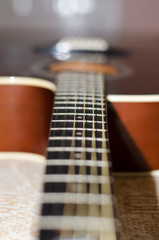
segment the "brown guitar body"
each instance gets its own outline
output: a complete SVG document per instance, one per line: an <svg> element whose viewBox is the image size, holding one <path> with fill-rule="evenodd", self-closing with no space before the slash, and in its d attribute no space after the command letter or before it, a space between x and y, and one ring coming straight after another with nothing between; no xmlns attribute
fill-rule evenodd
<svg viewBox="0 0 159 240"><path fill-rule="evenodd" d="M150 102L119 102L111 102L109 110L109 128L110 142L112 150L112 158L114 162L114 170L119 171L144 171L155 170L159 169L159 135L157 134L159 131L159 101L151 102L152 96L149 96ZM146 94L145 97L146 100Z"/></svg>
<svg viewBox="0 0 159 240"><path fill-rule="evenodd" d="M0 116L1 114L0 123L0 151L3 152L16 152L24 152L35 153L40 154L46 156L46 151L51 117L53 105L53 93L47 89L32 86L12 85L0 85Z"/></svg>
<svg viewBox="0 0 159 240"><path fill-rule="evenodd" d="M34 78L16 77L0 77L0 116L1 114L0 123L0 152L22 152L35 153L40 154L45 156L46 152L49 130L53 105L54 96L55 88L54 84L45 82L44 80Z"/></svg>

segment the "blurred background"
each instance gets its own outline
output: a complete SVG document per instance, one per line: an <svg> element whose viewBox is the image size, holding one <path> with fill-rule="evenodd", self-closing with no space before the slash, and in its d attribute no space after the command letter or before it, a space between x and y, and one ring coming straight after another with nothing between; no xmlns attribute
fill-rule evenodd
<svg viewBox="0 0 159 240"><path fill-rule="evenodd" d="M12 37L24 39L36 39L43 40L52 39L54 40L64 36L98 36L106 38L112 42L122 41L123 36L127 36L131 39L135 36L141 36L146 38L150 37L158 41L159 37L159 0L81 0L0 0L0 36L1 38L12 35Z"/></svg>

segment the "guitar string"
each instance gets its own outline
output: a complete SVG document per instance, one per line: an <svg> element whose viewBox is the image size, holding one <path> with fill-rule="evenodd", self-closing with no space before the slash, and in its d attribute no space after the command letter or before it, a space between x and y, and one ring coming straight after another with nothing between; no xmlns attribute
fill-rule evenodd
<svg viewBox="0 0 159 240"><path fill-rule="evenodd" d="M102 129L105 129L104 118L104 98L103 94L104 88L104 82L103 84L104 78L103 80L104 76L103 75L99 75L99 79L98 79L100 82L99 86L98 86L101 97L101 101L102 119ZM94 206L94 211L96 210L96 215L99 214L98 217L100 216L109 218L108 213L108 206L110 209L110 206L105 205L101 205L101 202L100 205L96 205L96 209L95 208ZM104 191L106 195L110 195L111 193L109 189L110 183L108 184L101 184L101 190L100 190L103 195ZM103 231L98 231L98 232L100 235L100 240L103 240L108 238L108 234L107 232L103 233ZM109 176L108 168L102 168L100 173L100 177L102 173L102 176ZM101 153L101 161L105 161L108 162L107 154L105 153ZM107 149L106 142L107 141L102 141L102 149ZM94 185L92 190L97 192L99 189L98 185L96 185L96 190ZM102 138L105 139L105 134L103 130L102 133ZM96 168L96 172L94 172L95 175L99 174L98 173ZM96 142L93 144L95 144L94 148L96 149ZM94 160L95 161L97 161L96 157ZM92 96L94 96L94 93L92 93ZM96 193L99 194L99 193L100 192ZM96 153L97 155L97 152ZM111 216L112 217L112 214ZM97 237L98 239L98 236Z"/></svg>
<svg viewBox="0 0 159 240"><path fill-rule="evenodd" d="M67 123L66 119L67 109L68 104L66 102L66 98L64 101L65 108L64 109L65 116L64 114L64 128L62 128L62 134L60 135L64 136L65 134L65 127L67 127ZM61 154L59 156L60 159L64 158L63 157L65 144L65 140L64 137L60 143L61 150ZM58 174L62 172L63 172L63 166L58 166ZM60 115L60 110L58 107L57 112L57 116ZM59 82L60 83L59 79L58 82L58 93L60 88L61 89ZM68 87L69 87L68 85L67 88L65 88L66 93L68 91ZM62 204L64 204L64 206L62 206L62 210L61 210L62 212L65 205L63 202ZM57 126L57 121L55 127L55 128L59 126ZM65 190L64 190L66 194L66 187L65 185ZM60 223L61 225L61 229L62 227L62 223ZM57 78L58 80L58 76L57 74ZM66 184L67 186L67 181ZM62 216L62 213L61 214Z"/></svg>
<svg viewBox="0 0 159 240"><path fill-rule="evenodd" d="M65 107L64 109L65 115L64 113L64 118L63 123L64 121L64 128L63 126L62 131L61 135L64 136L65 136L65 129L67 126L67 122L66 118L67 114L67 108L68 104L66 99L65 97L64 103ZM65 139L63 138L61 142L60 140L60 144L61 152L59 155L59 159L63 159L64 149L65 143ZM57 118L60 114L60 110L58 107L56 110L56 114L54 114L55 119L57 119ZM60 171L60 174L63 170L63 166L62 165L58 165L57 170L58 174ZM59 85L60 81L58 79L58 75L57 77L58 87L58 91L56 92L58 92L60 88L60 83ZM58 121L55 121L54 129L58 127L57 126ZM65 91L67 92L69 87L69 84L66 89L65 87ZM67 182L66 180L65 192L66 194L66 187L68 183ZM61 228L59 229L62 229L62 222L59 224L61 224ZM61 217L62 215L64 213L61 213ZM64 204L65 207L65 205L63 202L62 205ZM52 215L54 214L52 211ZM62 209L61 211L63 211ZM66 196L65 197L66 199Z"/></svg>
<svg viewBox="0 0 159 240"><path fill-rule="evenodd" d="M73 204L69 204L69 203L64 205L63 214L63 216L70 216L70 214L73 218L75 211L75 203ZM66 183L66 187L65 191L66 195L65 197L67 198L67 193L71 191L71 192L73 191L74 192L75 183ZM68 166L67 178L71 175L75 175L76 177L75 170L75 162L74 163L72 166ZM74 88L71 90L74 90L74 113L76 113L76 109L77 95L77 91L78 85L76 84ZM76 125L75 127L76 121L76 114L74 114L72 136L75 137L76 135ZM75 151L71 151L70 154L70 159L75 161L75 156ZM61 239L63 235L67 234L67 231L61 229L60 234ZM70 230L69 234L73 236L74 239L75 237L75 232L73 228L72 230ZM74 138L71 142L71 146L69 147L75 148L75 140ZM68 83L69 81L69 79L65 79L67 82L68 87L70 84ZM61 225L62 226L63 224L63 220L62 218ZM70 87L72 88L72 84Z"/></svg>
<svg viewBox="0 0 159 240"><path fill-rule="evenodd" d="M79 119L79 116L83 119L83 125L82 127L83 129L81 133L83 140L82 138L81 144L81 148L85 149L85 151L82 151L80 150L79 158L81 159L85 159L86 161L86 130L85 126L86 118L86 94L88 82L87 77L88 75L84 73L80 75L83 80L82 82L83 94L83 111L82 118L80 113L78 117ZM76 216L82 216L87 217L88 215L88 206L87 208L88 201L86 201L86 204L76 204ZM77 188L77 192L87 193L87 179L86 182L77 185L78 189ZM85 175L88 180L87 168L86 164L84 165L79 167L79 175ZM87 236L87 229L83 229L83 231L77 233L76 231L76 236L77 238ZM78 202L78 196L76 201ZM87 195L88 197L88 194Z"/></svg>
<svg viewBox="0 0 159 240"><path fill-rule="evenodd" d="M97 194L96 184L93 184L93 189L92 187L92 183L89 183L88 192L89 190L88 199L88 216L94 216L96 217L97 212L96 205L92 205L90 202L90 194L93 193ZM91 101L92 109L92 136L90 137L95 138L94 129L95 128L94 121L94 77L93 75L91 81L92 87L91 85L92 97L92 103ZM96 166L95 168L90 167L89 172L90 175L94 175L95 174L97 176ZM91 154L90 161L95 161L96 156L96 152L92 153ZM88 226L87 228L87 238L90 239L92 234L88 230ZM95 140L92 140L91 143L91 148L95 149ZM96 232L93 233L95 234L93 234L95 238L95 239L99 236L96 236Z"/></svg>
<svg viewBox="0 0 159 240"><path fill-rule="evenodd" d="M86 160L86 131L85 127L86 115L85 111L86 101L86 97L87 79L87 74L83 74L82 73L81 78L83 78L83 85L83 114L82 118L83 120L83 124L82 129L83 127L82 136L81 147L84 148L85 148L85 151L79 153L79 159L84 159ZM87 204L76 204L76 215L79 216L84 216L86 217L88 215L87 212L88 211ZM87 183L82 183L84 184L78 184L77 187L78 187L77 192L87 193ZM86 164L84 165L79 167L79 174L85 175L87 178L87 168ZM81 234L86 236L86 230L81 233ZM76 201L78 202L78 198ZM80 237L82 236L78 236L76 237ZM79 115L80 117L82 116L80 115ZM87 200L86 202L88 203Z"/></svg>
<svg viewBox="0 0 159 240"><path fill-rule="evenodd" d="M105 217L106 216L111 219L112 217L111 231L107 235L102 231L100 231L101 239L101 240L105 240L106 238L107 237L111 239L116 239L115 229L114 220L114 215L112 201L107 205L100 205L101 207L101 217ZM111 194L111 179L109 169L109 167L105 167L101 168L102 172L101 171L101 176L109 176L109 178L110 182L107 184L101 184L101 190L102 194L113 196ZM102 121L103 121L102 125L102 129L105 129L105 122L107 122L107 118L105 113L104 115L104 111L107 111L106 106L104 106L103 102L106 102L106 100L104 96L103 88L100 89L101 95L101 99L102 99L101 103L102 113ZM102 153L102 161L108 163L109 159L108 158L108 154L106 154ZM107 148L107 143L106 141L102 141L102 148L108 149ZM106 138L104 130L102 133L102 137L103 139ZM103 79L100 80L103 82ZM106 117L106 121L105 119Z"/></svg>
<svg viewBox="0 0 159 240"><path fill-rule="evenodd" d="M103 103L104 99L103 92L103 88L100 89L101 95L101 100L102 116L102 129L105 129L104 120L104 108ZM107 192L106 193L106 189L110 187L109 186L105 186L105 184L101 184L101 191L102 195L104 193L107 195L111 193ZM105 211L104 211L106 207L107 208L104 204L104 208L101 204L100 206L101 208L101 216L107 216L107 212ZM102 168L101 171L102 176L108 176L107 170L109 169L107 168ZM101 156L102 161L108 162L107 154L102 153L102 158ZM100 238L101 240L105 240L107 236L104 233L100 231ZM102 143L102 149L107 149L106 142L107 141L103 142ZM102 130L102 138L105 139L105 134ZM103 82L103 79L100 80Z"/></svg>
<svg viewBox="0 0 159 240"><path fill-rule="evenodd" d="M86 132L85 125L85 117L86 111L85 113L86 106L85 108L86 102L86 89L87 83L86 74L80 74L77 78L81 77L83 96L83 104L82 109L83 107L83 112L81 116L81 113L77 113L76 117L76 121L78 117L83 119L83 124L81 133L82 139L81 143L81 147L82 148L85 149L85 151L81 151L81 148L80 150L80 152L77 154L76 152L76 159L86 159L86 146L85 133ZM76 195L76 209L75 216L82 216L86 217L87 215L87 204L78 204L79 201L78 198L79 195ZM87 193L87 189L86 182L82 183L78 183L76 186L76 191L77 193L81 192L83 193ZM86 170L87 166L85 165L82 166L79 166L78 173L77 177L81 175L82 176L86 176L87 179L87 172ZM86 232L83 228L83 231L78 232L74 230L74 237L77 238L81 237L86 236ZM77 79L78 84L80 83L80 79ZM79 90L81 87L81 85L79 85ZM77 137L76 135L76 141L77 139L78 135ZM75 109L78 110L78 108ZM77 125L77 120L76 123ZM79 94L79 91L78 92ZM75 163L76 165L76 162Z"/></svg>

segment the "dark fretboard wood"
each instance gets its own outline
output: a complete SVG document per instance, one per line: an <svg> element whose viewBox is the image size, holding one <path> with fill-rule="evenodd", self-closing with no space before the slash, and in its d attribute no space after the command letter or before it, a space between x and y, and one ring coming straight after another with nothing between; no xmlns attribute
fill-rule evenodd
<svg viewBox="0 0 159 240"><path fill-rule="evenodd" d="M104 92L104 78L102 74L78 73L65 72L57 75L58 88L55 101L55 105L51 125L48 149L48 156L44 188L40 235L40 240L65 239L88 239L103 240L107 239L112 240L116 239L114 215L113 212L113 201L114 197L112 196L110 170L111 163L109 160L109 144L107 128L106 103Z"/></svg>

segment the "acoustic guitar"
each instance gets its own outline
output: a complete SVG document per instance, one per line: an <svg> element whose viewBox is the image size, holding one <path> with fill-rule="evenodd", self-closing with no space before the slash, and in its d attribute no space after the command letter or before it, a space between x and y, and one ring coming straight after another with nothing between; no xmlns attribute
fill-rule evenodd
<svg viewBox="0 0 159 240"><path fill-rule="evenodd" d="M132 67L122 63L117 59L127 59L134 58L125 51L109 48L106 42L100 39L64 39L51 48L42 48L41 61L34 63L30 70L32 74L54 81L56 78L57 88L56 97L54 103L54 109L51 121L49 141L47 150L46 173L44 177L44 192L42 198L42 213L40 219L39 239L113 239L146 239L157 238L158 233L135 231L129 232L130 238L120 230L125 223L119 215L118 204L114 192L121 192L122 197L121 204L124 197L130 196L123 193L124 185L130 187L129 181L142 181L149 183L149 189L153 186L152 176L158 176L158 171L152 171L158 169L158 162L159 152L158 148L159 138L157 133L159 129L158 118L159 110L158 106L159 98L158 94L149 95L148 92L143 94L136 94L137 89L130 84L129 96L125 91L124 87L119 85L118 79L129 79L134 75ZM42 148L38 143L39 150L9 149L9 151L28 152L45 156L46 138L49 130L45 130L45 143ZM44 104L50 109L41 115L47 116L47 126L49 126L50 113L52 112L52 100L47 99ZM151 216L157 219L156 208L154 201ZM139 190L133 200L138 208L138 201ZM112 175L112 168L116 172L115 185ZM38 138L29 140L37 143ZM44 56L46 51L52 57ZM49 95L53 98L52 91L49 91ZM43 124L38 127L41 132ZM45 161L37 159L37 163ZM136 190L140 187L137 182ZM11 146L17 141L13 140ZM51 88L55 91L54 84ZM132 211L131 200L129 203ZM150 119L154 123L150 125ZM147 181L151 176L151 182ZM122 188L116 189L116 185ZM148 214L146 210L143 214ZM39 102L39 96L36 101ZM122 94L120 92L123 87Z"/></svg>

